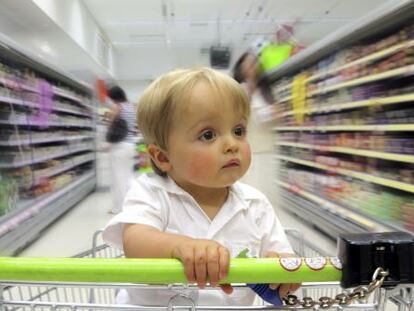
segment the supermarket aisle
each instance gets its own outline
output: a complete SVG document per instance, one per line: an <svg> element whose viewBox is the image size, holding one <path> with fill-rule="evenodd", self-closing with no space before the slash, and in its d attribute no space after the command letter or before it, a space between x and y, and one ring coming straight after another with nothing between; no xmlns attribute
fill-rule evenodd
<svg viewBox="0 0 414 311"><path fill-rule="evenodd" d="M72 209L46 230L42 234L40 238L22 252L18 256L33 257L39 256L62 257L72 256L88 249L91 247L93 233L104 226L113 215L108 213L111 204L110 193L108 188L109 182L107 164L108 166L107 154L99 152L98 155L98 191L93 193ZM270 174L269 170L271 158L265 154L258 154L254 156L252 166L254 173L247 174L243 181L256 187L267 194L270 200L274 206L278 206L275 192L272 192L270 188L274 183L266 177ZM287 228L293 228L301 230L305 237L310 240L320 248L330 254L335 254L335 243L311 227L303 224L295 217L285 211L284 209L277 207L277 212L283 224Z"/></svg>
<svg viewBox="0 0 414 311"><path fill-rule="evenodd" d="M55 257L65 257L72 256L91 248L93 233L104 226L113 216L109 212L111 205L111 194L109 190L109 165L107 152L97 152L97 176L98 182L97 187L97 191L92 193L46 229L36 241L19 254L19 256L30 257L44 256Z"/></svg>

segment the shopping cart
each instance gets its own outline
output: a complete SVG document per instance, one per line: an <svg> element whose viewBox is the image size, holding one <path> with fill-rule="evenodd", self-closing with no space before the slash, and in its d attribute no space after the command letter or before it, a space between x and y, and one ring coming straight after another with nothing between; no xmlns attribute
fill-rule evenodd
<svg viewBox="0 0 414 311"><path fill-rule="evenodd" d="M0 311L51 310L139 310L167 311L178 310L296 310L322 308L326 310L414 310L414 287L397 287L392 290L377 287L369 298L356 289L344 291L338 282L310 283L303 283L297 298L302 301L303 305L299 305L278 307L265 305L262 301L258 301L256 305L243 307L239 306L197 306L188 294L188 290L197 290L197 286L174 284L164 285L129 284L54 282L0 282ZM165 289L173 291L175 294L166 306L136 306L115 304L115 296L120 288L135 288L143 290ZM75 256L85 258L119 258L124 256L121 252L110 247L101 241L101 232L99 231L93 236L93 245L91 249ZM286 230L288 237L295 251L302 256L326 256L317 247L308 241L304 240L302 234L296 230ZM347 305L343 305L327 297L336 297L341 293L345 293L346 297L358 294L360 299ZM314 307L309 299L307 304L303 304L303 297L311 297L318 302ZM243 284L235 284L236 288L246 286ZM395 308L390 309L390 301ZM176 305L179 300L180 305Z"/></svg>

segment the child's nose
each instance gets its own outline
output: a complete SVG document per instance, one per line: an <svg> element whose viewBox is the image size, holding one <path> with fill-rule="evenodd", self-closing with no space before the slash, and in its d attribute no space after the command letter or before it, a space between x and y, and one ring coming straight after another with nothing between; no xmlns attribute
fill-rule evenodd
<svg viewBox="0 0 414 311"><path fill-rule="evenodd" d="M233 153L238 151L238 142L236 138L231 135L227 136L224 143L224 149L225 153L231 152Z"/></svg>

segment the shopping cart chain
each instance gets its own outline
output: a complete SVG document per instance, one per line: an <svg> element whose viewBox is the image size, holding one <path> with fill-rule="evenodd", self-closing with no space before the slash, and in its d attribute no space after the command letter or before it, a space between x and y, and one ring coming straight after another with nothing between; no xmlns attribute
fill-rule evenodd
<svg viewBox="0 0 414 311"><path fill-rule="evenodd" d="M368 298L370 294L380 287L389 273L379 266L375 271L373 275L372 280L368 286L359 286L353 289L349 294L345 293L341 293L335 296L335 298L326 297L322 297L317 301L310 297L305 297L301 299L294 295L288 295L284 300L286 305L294 307L295 306L300 306L306 309L317 307L324 309L330 308L335 304L342 306L348 305L356 300L364 299Z"/></svg>

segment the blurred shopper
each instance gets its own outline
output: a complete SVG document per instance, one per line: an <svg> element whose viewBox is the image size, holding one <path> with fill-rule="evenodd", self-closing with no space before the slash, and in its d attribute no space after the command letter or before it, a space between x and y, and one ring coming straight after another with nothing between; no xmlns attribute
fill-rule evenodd
<svg viewBox="0 0 414 311"><path fill-rule="evenodd" d="M110 150L110 163L111 189L113 201L110 212L115 214L121 212L124 198L125 198L131 180L133 176L134 157L135 151L137 133L136 126L136 110L133 104L129 102L123 89L118 86L113 86L107 90L107 94L113 103L109 118L110 123L107 135L107 140L111 143Z"/></svg>
<svg viewBox="0 0 414 311"><path fill-rule="evenodd" d="M243 181L249 184L254 184L269 197L274 197L274 193L271 180L275 170L273 157L274 141L274 135L271 129L272 125L265 121L262 116L268 117L269 113L267 109L271 103L271 95L269 91L269 85L263 80L258 84L258 78L260 71L257 58L254 53L249 51L243 54L236 63L233 70L234 79L239 82L250 98L251 110L251 117L247 132L251 143L252 159L251 167L243 179ZM269 178L263 178L262 172L269 172Z"/></svg>

